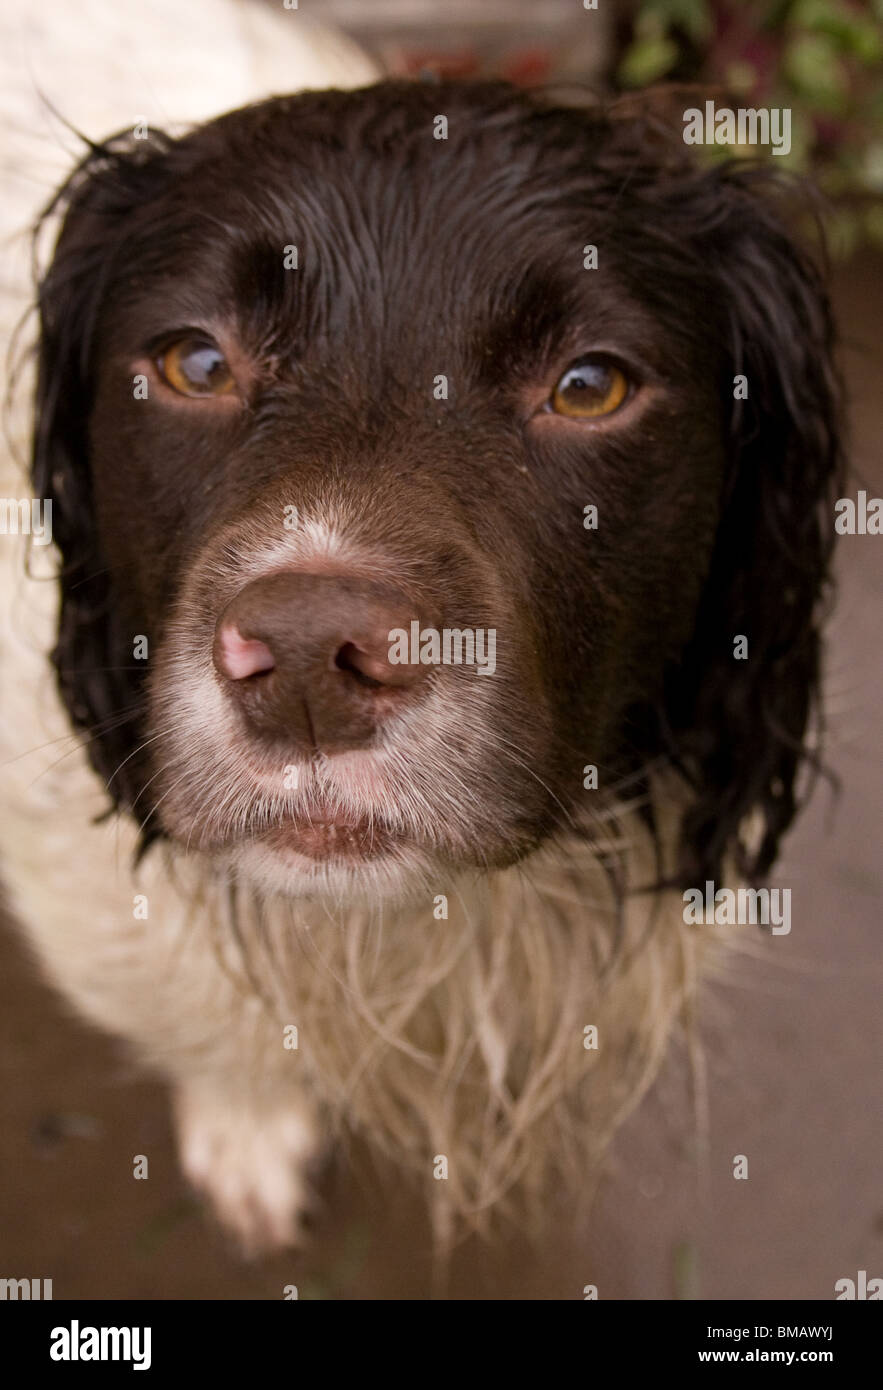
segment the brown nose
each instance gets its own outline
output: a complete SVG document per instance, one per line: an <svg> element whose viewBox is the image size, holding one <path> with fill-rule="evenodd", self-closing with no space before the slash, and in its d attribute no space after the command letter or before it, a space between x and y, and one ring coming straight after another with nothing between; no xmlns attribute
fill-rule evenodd
<svg viewBox="0 0 883 1390"><path fill-rule="evenodd" d="M391 661L393 629L409 631L412 621L433 626L433 615L396 587L362 578L286 571L263 577L246 585L224 610L215 628L213 661L231 699L236 703L252 731L295 750L331 752L369 746L383 721L416 697L430 667Z"/></svg>

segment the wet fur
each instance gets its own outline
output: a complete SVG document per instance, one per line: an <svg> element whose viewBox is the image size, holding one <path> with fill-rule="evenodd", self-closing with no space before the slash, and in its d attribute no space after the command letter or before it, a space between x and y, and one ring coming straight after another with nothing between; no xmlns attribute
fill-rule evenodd
<svg viewBox="0 0 883 1390"><path fill-rule="evenodd" d="M653 121L615 110L562 110L505 87L391 85L351 97L337 92L270 103L198 133L189 146L156 135L145 149L123 136L94 148L55 200L66 221L53 261L39 283L40 343L32 487L53 500L59 582L22 578L21 548L5 542L6 594L15 594L3 630L5 874L26 933L54 984L87 1017L130 1043L175 1088L184 1167L253 1248L293 1240L307 1192L303 1176L327 1135L353 1130L411 1170L445 1230L455 1214L481 1225L517 1198L536 1208L562 1173L576 1199L591 1189L610 1136L650 1083L716 932L683 925L680 887L771 866L796 809L795 781L814 745L807 732L818 686L819 604L825 588L839 463L837 384L831 363L832 327L818 272L784 231L773 176L739 168L698 171ZM193 752L193 725L177 724L204 595L259 561L266 527L260 507L274 505L286 494L257 453L266 504L232 488L217 516L168 489L152 494L153 518L139 516L143 487L94 460L113 457L114 406L99 386L102 304L124 257L150 245L150 209L196 158L226 150L232 162L264 157L278 147L269 132L295 121L312 161L330 158L353 172L346 215L359 205L359 178L375 201L373 159L386 180L423 178L429 198L458 207L471 190L477 218L496 200L507 257L536 259L517 239L537 201L561 200L593 217L604 257L616 238L617 282L677 354L681 410L668 421L671 436L632 474L623 446L609 471L606 518L633 527L626 565L599 532L593 588L615 614L597 651L594 693L606 793L588 807L579 789L587 695L555 647L540 644L536 671L527 656L504 676L534 756L525 776L497 740L491 709L475 707L482 740L457 742L440 704L433 733L394 779L408 825L453 827L442 867L431 855L406 881L320 884L308 899L288 899L269 875L257 883L212 837L272 820L274 801L220 799L242 771ZM538 557L499 556L496 568L460 534L453 583L468 597L482 576L505 594L525 653L537 651L530 602L543 603L551 630L583 631L589 588L579 561L588 482L564 450L546 463L530 460L498 502L502 526L531 527ZM438 502L437 480L422 481L416 463L409 484L379 469L388 507L366 507L364 484L349 473L339 434L328 434L325 473L306 469L307 519L359 546L394 555L432 585L424 554L402 521L385 522L412 487L427 507ZM354 274L326 205L299 203L331 250L326 282L306 279L306 323L345 335ZM525 272L518 330L530 350L501 333L494 349L514 373L542 359L560 326L548 286ZM467 511L470 492L456 474L462 438L425 421L400 435L381 410L358 445L383 461L384 431L414 453L430 441L449 462L446 478ZM459 300L442 278L423 297L427 320L466 333L484 278L471 278L468 223L458 228ZM460 204L419 153L413 131L448 112L460 153ZM482 417L483 397L475 389L476 449L508 463L518 457ZM134 630L155 633L159 660L148 680L125 656ZM233 287L252 306L270 358L278 308L249 285ZM158 736L167 752L165 813L147 787L155 771L143 741ZM542 488L559 488L572 503L573 535L556 516L536 519ZM380 361L390 341L381 339L378 301L359 312ZM416 337L394 335L408 372L422 366ZM455 751L464 781L426 781ZM113 529L129 507L133 534L108 555ZM750 661L733 661L732 637L749 635ZM745 373L749 402L733 401L733 377ZM259 210L278 242L278 205ZM599 1027L599 1051L586 1051L582 1029ZM282 1047L285 1025L300 1030L297 1052ZM175 782L202 794L175 807ZM447 1183L431 1178L436 1155L446 1155ZM132 917L135 893L149 902L147 921ZM436 920L433 895L449 898L448 920ZM503 171L491 190L482 159ZM242 1149L232 1136L248 1128L254 1149Z"/></svg>

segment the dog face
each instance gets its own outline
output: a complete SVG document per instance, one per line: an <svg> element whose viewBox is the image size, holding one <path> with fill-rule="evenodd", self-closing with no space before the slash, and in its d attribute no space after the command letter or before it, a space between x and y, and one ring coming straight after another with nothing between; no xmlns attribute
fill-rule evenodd
<svg viewBox="0 0 883 1390"><path fill-rule="evenodd" d="M763 178L746 170L699 170L651 122L619 114L558 109L502 86L384 84L362 92L299 95L235 112L177 141L115 139L89 157L58 197L67 213L53 263L40 289L42 333L34 475L37 494L51 498L64 567L57 665L65 701L112 796L153 835L221 855L252 883L278 892L399 892L443 866L509 865L563 830L591 834L600 810L662 763L675 764L693 790L683 829L683 874L715 874L749 812L760 810L765 833L741 867L763 872L794 812L793 788L816 678L815 606L825 575L831 522L822 515L837 473L836 399L827 308L814 271L783 233ZM587 764L598 768L598 791L583 788ZM733 657L736 637L747 637L748 660Z"/></svg>

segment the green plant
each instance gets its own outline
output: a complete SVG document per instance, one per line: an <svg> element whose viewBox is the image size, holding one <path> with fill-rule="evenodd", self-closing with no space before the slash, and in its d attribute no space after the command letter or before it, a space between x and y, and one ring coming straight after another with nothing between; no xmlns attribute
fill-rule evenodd
<svg viewBox="0 0 883 1390"><path fill-rule="evenodd" d="M731 98L730 105L781 107L791 110L791 150L780 162L794 171L811 173L832 201L831 238L835 253L847 254L863 241L883 244L883 0L746 0L637 0L629 33L617 63L616 82L621 89L640 88L662 80L696 83ZM723 158L745 153L729 148Z"/></svg>

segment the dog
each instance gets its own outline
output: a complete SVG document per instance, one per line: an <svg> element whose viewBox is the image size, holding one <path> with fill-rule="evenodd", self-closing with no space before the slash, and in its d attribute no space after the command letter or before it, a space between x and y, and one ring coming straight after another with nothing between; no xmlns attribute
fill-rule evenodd
<svg viewBox="0 0 883 1390"><path fill-rule="evenodd" d="M827 584L842 450L832 323L820 271L788 232L779 174L738 163L705 166L652 114L614 103L575 108L501 83L383 83L262 100L178 135L122 133L92 146L46 210L62 227L40 281L31 488L51 516L53 579L35 538L4 629L4 869L14 910L47 977L84 1017L120 1038L171 1086L183 1170L249 1252L298 1241L316 1167L332 1141L356 1133L421 1185L439 1232L547 1208L553 1189L575 1202L592 1188L615 1130L646 1091L702 972L728 952L731 931L687 921L686 890L767 876L817 758L820 615ZM54 599L52 650L41 650L26 613ZM68 732L40 777L24 753Z"/></svg>

